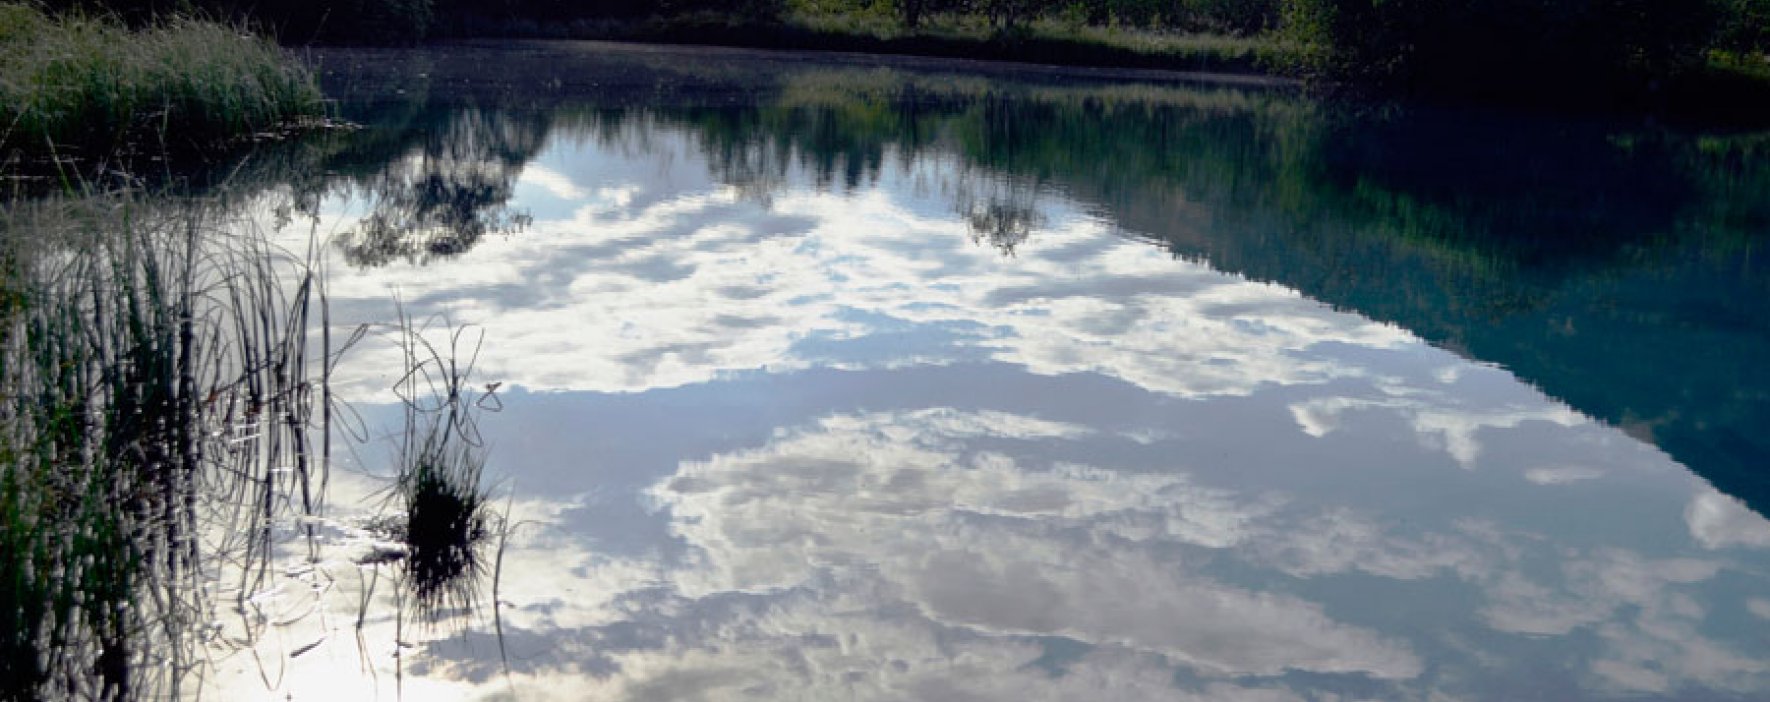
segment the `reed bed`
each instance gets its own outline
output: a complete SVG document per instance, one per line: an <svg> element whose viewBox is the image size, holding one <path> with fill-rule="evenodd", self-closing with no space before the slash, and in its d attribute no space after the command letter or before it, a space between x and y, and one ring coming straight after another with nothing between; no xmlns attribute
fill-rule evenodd
<svg viewBox="0 0 1770 702"><path fill-rule="evenodd" d="M122 189L0 206L0 700L177 698L200 690L211 658L251 650L269 625L255 600L277 590L291 558L319 564L325 557L310 525L323 523L337 404L329 382L345 351L373 330L365 326L334 338L323 282L322 243L316 237L305 250L285 251L216 203L160 198ZM386 328L405 351L407 370L395 389L406 405L405 422L384 508L405 548L398 554L399 618L434 623L474 609L491 565L483 553L502 526L482 479L487 453L477 425L479 412L497 408L494 393L469 383L480 340L461 329L437 330L402 318ZM240 635L222 637L212 623L226 609L241 613Z"/></svg>
<svg viewBox="0 0 1770 702"><path fill-rule="evenodd" d="M241 577L237 597L246 598L269 569L272 522L319 512L327 473L326 411L332 354L328 335L310 340L310 329L324 329L324 297L312 254L278 252L259 239L218 234L226 225L200 205L149 205L137 193L115 192L14 205L0 216L0 471L0 699L178 697L205 659L203 632L214 604L204 594L224 569Z"/></svg>

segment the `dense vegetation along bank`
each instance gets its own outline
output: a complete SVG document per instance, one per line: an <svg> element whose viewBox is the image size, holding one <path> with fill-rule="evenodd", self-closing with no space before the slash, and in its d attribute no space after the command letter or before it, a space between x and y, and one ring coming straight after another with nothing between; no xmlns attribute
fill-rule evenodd
<svg viewBox="0 0 1770 702"><path fill-rule="evenodd" d="M195 8L223 17L250 19L287 43L332 42L409 43L433 37L500 36L602 38L899 53L1060 63L1283 74L1388 94L1718 112L1758 109L1770 115L1770 0L1319 0L662 0L499 0L180 0L50 0L51 7L103 7L135 21L148 21L170 8Z"/></svg>
<svg viewBox="0 0 1770 702"><path fill-rule="evenodd" d="M321 94L308 71L271 42L226 25L173 16L131 30L113 18L68 13L50 16L33 6L0 3L0 151L8 163L66 151L106 152L129 147L162 151L216 144L322 114Z"/></svg>

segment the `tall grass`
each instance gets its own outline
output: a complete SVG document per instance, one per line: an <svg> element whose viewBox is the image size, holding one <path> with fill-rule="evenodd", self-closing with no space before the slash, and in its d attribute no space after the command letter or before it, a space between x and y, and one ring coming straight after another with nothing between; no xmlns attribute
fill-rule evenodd
<svg viewBox="0 0 1770 702"><path fill-rule="evenodd" d="M179 697L186 676L201 666L195 631L211 619L204 586L216 576L215 553L244 553L242 598L269 567L270 523L282 515L315 513L326 473L321 405L328 401L329 349L307 337L325 306L311 258L284 256L254 238L219 236L212 214L194 206L151 207L136 194L124 192L15 204L0 217L0 489L0 699Z"/></svg>
<svg viewBox="0 0 1770 702"><path fill-rule="evenodd" d="M40 155L54 148L110 149L133 144L181 148L230 140L322 113L321 95L311 74L272 43L233 27L181 17L170 18L154 26L132 31L113 20L69 15L51 18L30 5L0 4L0 148Z"/></svg>

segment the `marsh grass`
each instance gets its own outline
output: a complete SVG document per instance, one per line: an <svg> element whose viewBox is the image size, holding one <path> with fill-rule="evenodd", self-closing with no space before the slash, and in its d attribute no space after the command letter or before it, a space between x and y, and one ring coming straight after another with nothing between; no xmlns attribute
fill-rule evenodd
<svg viewBox="0 0 1770 702"><path fill-rule="evenodd" d="M307 333L325 306L313 258L276 251L259 239L218 234L229 226L201 205L150 205L140 194L122 191L16 203L0 212L0 474L0 662L0 699L177 697L204 659L199 635L213 604L207 597L220 554L238 560L243 600L269 568L270 524L281 517L316 513L328 470L324 427L330 336L315 347Z"/></svg>
<svg viewBox="0 0 1770 702"><path fill-rule="evenodd" d="M106 151L130 146L160 150L214 145L323 115L322 97L312 76L272 43L236 27L177 16L143 29L132 30L109 18L66 15L51 18L28 4L0 4L0 146L15 160L26 160L59 150Z"/></svg>

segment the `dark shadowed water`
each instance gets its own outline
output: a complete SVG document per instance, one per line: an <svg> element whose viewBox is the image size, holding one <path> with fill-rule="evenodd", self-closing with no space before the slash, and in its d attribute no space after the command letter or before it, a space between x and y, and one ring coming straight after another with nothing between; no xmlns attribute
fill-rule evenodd
<svg viewBox="0 0 1770 702"><path fill-rule="evenodd" d="M1283 87L915 61L576 44L332 52L315 56L342 114L365 128L261 156L234 183L262 182L263 215L295 242L327 234L332 321L340 325L406 315L484 330L473 378L497 384L502 410L479 422L515 528L467 629L357 620L362 576L337 563L324 596L250 656L224 658L212 682L224 698L366 699L371 690L418 699L699 700L1392 700L1765 699L1770 677L1770 135L1683 131L1643 123L1322 104ZM373 436L396 421L397 351L364 343L333 378ZM335 510L375 482L336 478ZM358 452L369 470L387 453L371 444Z"/></svg>

